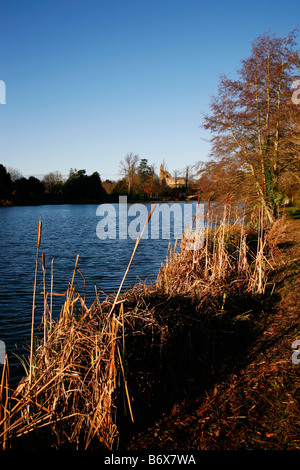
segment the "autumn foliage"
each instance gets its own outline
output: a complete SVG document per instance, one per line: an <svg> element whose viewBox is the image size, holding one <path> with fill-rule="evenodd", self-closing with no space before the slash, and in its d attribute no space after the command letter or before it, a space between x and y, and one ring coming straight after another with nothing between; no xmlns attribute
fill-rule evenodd
<svg viewBox="0 0 300 470"><path fill-rule="evenodd" d="M292 86L300 66L299 52L295 47L296 30L285 37L278 37L267 32L254 40L250 57L241 61L241 67L234 79L221 75L219 85L218 94L211 100L210 113L204 116L203 127L211 132L211 160L198 166L199 179L198 186L203 191L206 187L213 197L217 198L227 193L236 200L248 198L253 204L257 203L258 197L263 201L269 220L273 221L278 216L278 207L284 200L288 184L296 186L295 191L299 188L300 165L299 154L300 107L292 101Z"/></svg>

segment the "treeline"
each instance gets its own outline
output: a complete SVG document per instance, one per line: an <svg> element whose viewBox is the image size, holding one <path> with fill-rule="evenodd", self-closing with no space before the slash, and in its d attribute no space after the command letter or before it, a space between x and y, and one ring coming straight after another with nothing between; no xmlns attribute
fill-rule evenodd
<svg viewBox="0 0 300 470"><path fill-rule="evenodd" d="M176 172L178 179L178 183L174 185L169 185L166 180L156 173L154 164L149 163L148 159L144 158L140 159L139 155L129 153L120 163L120 175L123 177L115 183L112 190L113 194L127 194L129 199L139 200L158 199L178 199L185 198L195 192L194 182L192 176L184 178L179 176L185 172ZM165 164L162 165L165 169Z"/></svg>
<svg viewBox="0 0 300 470"><path fill-rule="evenodd" d="M0 206L15 205L54 204L73 203L100 203L106 201L118 202L119 195L127 195L128 200L177 199L184 198L193 192L193 185L192 180L188 181L183 185L178 184L176 188L168 186L165 180L161 180L155 171L154 165L149 164L147 159L140 159L138 155L128 154L120 164L120 179L116 181L105 180L103 183L98 172L87 175L85 170L70 169L68 178L64 179L61 173L57 171L49 173L41 180L33 176L27 178L23 176L16 170L7 168L0 163Z"/></svg>
<svg viewBox="0 0 300 470"><path fill-rule="evenodd" d="M300 81L297 74L300 68L300 52L295 41L297 29L285 37L278 37L268 32L261 35L252 42L251 56L241 61L241 67L234 80L222 74L220 78L217 94L211 98L210 109L204 116L201 126L211 133L211 151L210 158L197 164L192 180L188 172L182 174L176 173L176 178L166 180L156 173L154 166L145 158L140 159L138 155L128 154L120 164L120 179L115 182L106 180L103 184L98 172L88 176L84 170L71 170L68 178L65 182L60 173L56 172L47 174L42 181L32 176L27 179L19 175L13 174L0 165L0 203L30 204L40 202L54 203L97 202L107 199L112 199L124 194L130 199L177 199L196 194L202 201L207 200L222 201L226 198L235 203L247 203L247 207L263 207L271 224L278 216L280 206L297 200L300 195Z"/></svg>
<svg viewBox="0 0 300 470"><path fill-rule="evenodd" d="M106 193L103 187L99 173L95 172L91 175L87 175L85 170L81 170L71 169L68 177L65 181L59 172L52 172L48 174L41 180L33 176L26 178L14 170L9 171L0 163L0 197L1 205L9 205L13 204L22 205L26 205L46 203L61 203L100 202L106 199Z"/></svg>

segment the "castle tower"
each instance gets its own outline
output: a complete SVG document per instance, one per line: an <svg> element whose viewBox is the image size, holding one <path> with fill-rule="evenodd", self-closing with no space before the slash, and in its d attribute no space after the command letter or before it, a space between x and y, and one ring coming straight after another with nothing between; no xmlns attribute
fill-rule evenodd
<svg viewBox="0 0 300 470"><path fill-rule="evenodd" d="M162 184L165 178L164 173L164 167L162 163L160 166L160 171L159 180L160 184Z"/></svg>

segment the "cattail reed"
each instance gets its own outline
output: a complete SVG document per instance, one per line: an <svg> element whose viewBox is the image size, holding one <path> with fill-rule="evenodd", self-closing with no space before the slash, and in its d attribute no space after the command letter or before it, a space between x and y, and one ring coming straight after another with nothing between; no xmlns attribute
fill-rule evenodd
<svg viewBox="0 0 300 470"><path fill-rule="evenodd" d="M227 192L225 201L224 210L222 224L222 234L220 238L219 239L219 262L218 273L219 277L223 275L223 269L224 251L225 231L227 217L228 201L229 195Z"/></svg>
<svg viewBox="0 0 300 470"><path fill-rule="evenodd" d="M242 272L241 271L246 269L247 263L247 253L246 236L244 228L245 223L246 209L246 200L244 203L243 214L241 222L241 226L240 243L239 249L238 268L238 272Z"/></svg>
<svg viewBox="0 0 300 470"><path fill-rule="evenodd" d="M45 272L46 274L45 265L45 256L43 252L42 254L42 264L43 282L43 287L44 305L43 319L44 329L44 344L46 344L46 338L47 320L47 298L46 291Z"/></svg>
<svg viewBox="0 0 300 470"><path fill-rule="evenodd" d="M53 301L53 264L54 260L52 258L51 263L51 279L50 296L50 303L49 320L49 326L51 332L52 321L52 317Z"/></svg>
<svg viewBox="0 0 300 470"><path fill-rule="evenodd" d="M42 227L42 223L40 219L38 224L37 241L36 259L35 274L33 292L32 314L31 331L31 336L30 357L29 379L29 380L30 385L32 381L33 367L33 361L34 339L34 327L35 307L36 289L37 277L38 261L38 257L41 239Z"/></svg>
<svg viewBox="0 0 300 470"><path fill-rule="evenodd" d="M207 276L208 264L208 253L209 235L209 227L210 209L210 200L208 200L207 214L206 217L206 227L205 232L206 236L205 243L205 277Z"/></svg>

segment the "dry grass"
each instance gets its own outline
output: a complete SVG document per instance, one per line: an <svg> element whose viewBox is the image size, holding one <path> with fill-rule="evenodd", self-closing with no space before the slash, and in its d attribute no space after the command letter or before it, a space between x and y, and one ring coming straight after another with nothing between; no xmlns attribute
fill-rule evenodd
<svg viewBox="0 0 300 470"><path fill-rule="evenodd" d="M221 220L217 220L211 208L207 213L206 227L203 233L196 233L192 226L188 235L182 239L179 252L170 246L167 258L158 275L156 283L150 286L138 286L121 296L121 289L141 237L137 241L129 264L117 295L100 303L98 299L88 309L83 299L76 291L74 284L78 260L77 256L72 280L69 285L60 315L56 323L52 319L52 287L50 294L44 292L43 339L34 338L32 328L29 373L10 396L8 372L8 363L3 373L0 392L0 441L2 448L24 446L29 438L30 445L63 448L85 449L102 447L110 449L118 446L117 410L122 402L133 422L134 416L127 379L128 369L126 361L140 354L139 347L155 347L158 352L153 366L163 370L165 358L162 351L166 343L180 340L183 353L190 339L190 332L181 334L186 325L194 325L199 319L191 318L187 308L193 303L196 312L209 303L210 309L225 310L228 292L238 295L246 292L250 295L263 294L267 281L266 242L265 231L262 226L263 214L260 215L258 232L245 226L245 212L233 223L231 219L231 208L227 200ZM187 249L191 238L204 240L203 246L196 250ZM35 309L35 289L32 316L33 325ZM39 240L38 236L36 263L38 258ZM47 302L50 295L50 308Z"/></svg>
<svg viewBox="0 0 300 470"><path fill-rule="evenodd" d="M224 375L215 370L215 365L209 353L204 356L208 364L214 366L214 375L208 371L213 380L205 384L193 400L175 400L172 407L160 414L154 426L152 421L147 429L133 436L127 447L132 450L151 448L154 451L175 453L183 449L190 450L296 450L300 449L299 428L300 390L299 365L293 364L291 358L291 345L300 335L299 313L300 301L299 268L300 228L299 223L283 220L276 223L267 234L270 241L269 252L274 268L268 272L269 276L268 288L263 296L257 296L258 303L263 309L259 312L256 307L250 314L240 314L247 309L244 297L240 296L235 305L231 304L219 318L234 320L229 323L232 342L239 341L234 357L228 357L228 343L224 348L224 334L218 336L213 344L215 355L219 349L219 359L228 366ZM245 326L248 322L250 327L243 338L240 333L233 337L234 325ZM235 315L232 311L235 306L240 315ZM216 318L209 312L212 322L216 322ZM249 334L253 337L245 344ZM201 364L200 375L205 365ZM219 331L224 329L224 321ZM237 359L240 365L236 368ZM214 336L219 332L215 329Z"/></svg>
<svg viewBox="0 0 300 470"><path fill-rule="evenodd" d="M216 292L230 282L240 284L243 289L254 294L263 294L267 283L266 266L271 267L266 257L267 236L263 227L264 214L262 213L258 222L258 230L245 225L245 205L241 214L237 214L234 221L230 218L231 210L230 204L225 203L223 216L219 220L214 214L214 210L209 207L206 217L205 227L196 232L193 226L189 228L180 245L180 251L176 251L176 246L173 248L169 247L166 261L158 276L157 287L162 289L169 295L174 295L193 292L200 298L207 293ZM201 248L194 250L190 249L191 240Z"/></svg>

